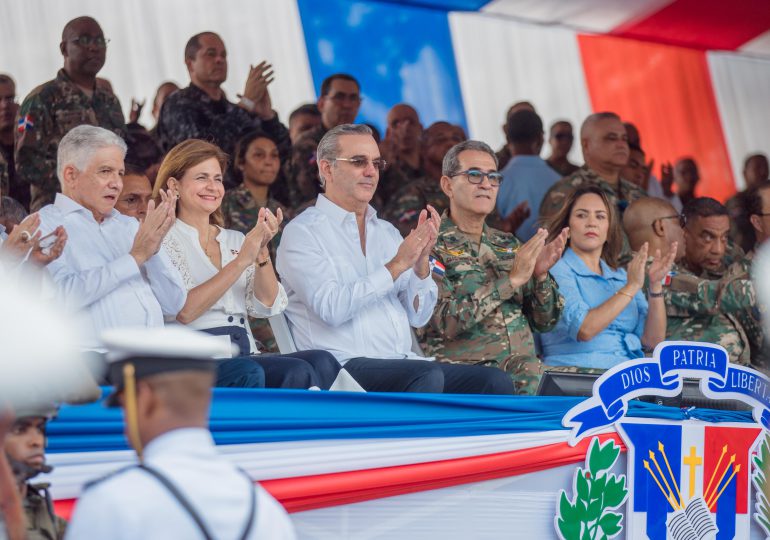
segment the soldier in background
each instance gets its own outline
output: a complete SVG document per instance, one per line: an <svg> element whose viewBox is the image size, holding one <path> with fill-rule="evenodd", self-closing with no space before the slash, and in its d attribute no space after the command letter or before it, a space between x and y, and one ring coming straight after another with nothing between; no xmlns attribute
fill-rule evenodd
<svg viewBox="0 0 770 540"><path fill-rule="evenodd" d="M0 74L0 170L0 190L4 195L15 199L25 207L29 206L29 190L28 185L20 189L16 181L14 154L14 134L16 130L16 118L19 107L16 97L16 88L14 80L6 74Z"/></svg>
<svg viewBox="0 0 770 540"><path fill-rule="evenodd" d="M291 113L289 117L289 133L292 144L295 144L303 134L316 128L321 124L321 114L315 103L308 103L300 106Z"/></svg>
<svg viewBox="0 0 770 540"><path fill-rule="evenodd" d="M442 121L430 125L422 134L421 149L421 165L423 176L406 183L399 188L392 197L382 200L387 204L382 213L383 218L393 224L405 238L411 230L417 226L420 211L428 205L433 206L440 214L449 208L449 199L441 188L440 181L442 174L442 162L449 149L465 140L466 136L461 127ZM381 196L378 188L377 197Z"/></svg>
<svg viewBox="0 0 770 540"><path fill-rule="evenodd" d="M41 473L50 473L53 468L45 463L45 435L47 423L56 413L56 408L52 405L19 410L16 414L16 418L4 440L4 451L16 477L27 521L27 540L62 540L67 522L54 513L53 502L48 490L50 483L30 483L31 480Z"/></svg>
<svg viewBox="0 0 770 540"><path fill-rule="evenodd" d="M566 229L549 244L544 243L548 232L540 229L531 240L523 245L512 235L486 226L485 220L494 210L497 193L502 176L497 170L497 159L492 149L480 141L467 141L454 146L444 157L441 186L450 200L450 208L443 218L437 242L433 251L433 276L439 287L439 298L424 339L425 352L446 362L496 366L510 374L518 394L535 394L544 366L536 356L533 332L547 332L556 324L563 308L563 300L548 269L559 260L568 235Z"/></svg>
<svg viewBox="0 0 770 540"><path fill-rule="evenodd" d="M60 187L56 172L56 159L58 143L63 136L74 127L83 124L95 125L109 130L124 138L126 134L126 126L119 101L115 96L97 85L96 76L105 63L107 41L97 21L89 17L79 17L68 22L64 27L60 49L64 59L64 67L58 73L55 79L35 88L24 100L19 111L19 118L15 144L17 182L30 189L30 209L33 213L53 201Z"/></svg>
<svg viewBox="0 0 770 540"><path fill-rule="evenodd" d="M143 221L147 213L148 204L152 196L152 185L150 180L142 168L132 164L126 163L122 189L114 208L123 215L135 217L139 222Z"/></svg>
<svg viewBox="0 0 770 540"><path fill-rule="evenodd" d="M729 212L731 225L730 232L730 239L746 252L753 250L756 240L753 227L750 221L747 207L751 205L750 195L755 187L767 181L770 176L768 158L764 154L759 153L749 155L744 162L743 173L745 184L745 189L728 199L725 204Z"/></svg>
<svg viewBox="0 0 770 540"><path fill-rule="evenodd" d="M623 226L628 235L632 250L637 250L648 241L650 254L659 249L664 257L668 254L672 243L677 242L677 260L667 278L663 290L666 303L667 325L666 336L668 340L700 341L719 344L728 351L731 361L740 364L749 365L748 339L738 316L741 311L753 309L756 305L756 296L750 279L746 276L726 276L719 280L707 279L692 272L685 263L692 243L686 240L687 234L683 229L683 219L669 202L656 198L642 198L631 204L624 215Z"/></svg>
<svg viewBox="0 0 770 540"><path fill-rule="evenodd" d="M286 202L295 214L308 203L316 198L321 189L316 154L317 147L324 134L330 129L339 125L353 123L357 115L361 102L361 89L357 80L349 74L337 73L325 78L321 86L317 106L321 114L321 123L317 127L307 131L299 137L292 147L291 158L285 165L285 176L287 180L288 196Z"/></svg>
<svg viewBox="0 0 770 540"><path fill-rule="evenodd" d="M381 176L376 195L381 202L390 201L392 197L399 189L424 176L424 172L421 166L421 139L424 131L417 112L411 105L400 103L391 108L387 116L387 128L385 137L380 144L381 155L388 163L388 167Z"/></svg>
<svg viewBox="0 0 770 540"><path fill-rule="evenodd" d="M629 149L627 131L617 114L610 112L600 112L588 116L581 126L580 139L585 164L571 175L562 179L552 186L543 199L539 211L541 220L547 220L559 210L570 193L580 186L596 185L606 194L611 204L615 205L620 218L628 205L635 200L646 196L645 192L638 186L621 177L620 172L629 159ZM625 233L620 261L622 265L630 260L630 251Z"/></svg>
<svg viewBox="0 0 770 540"><path fill-rule="evenodd" d="M546 160L547 164L562 177L568 176L580 168L569 161L568 155L573 145L574 139L572 124L568 121L564 120L554 122L550 127L548 143L551 149L551 154Z"/></svg>
<svg viewBox="0 0 770 540"><path fill-rule="evenodd" d="M229 155L233 153L236 143L246 132L256 129L261 129L273 135L278 142L279 151L287 157L291 147L288 129L279 121L277 113L273 109L268 87L273 80L272 66L264 62L250 68L243 94L237 104L229 101L221 87L228 75L228 66L225 46L220 36L212 32L202 32L191 37L186 44L184 54L185 62L191 81L189 86L169 94L162 106L156 132L163 150L167 152L176 145L188 139L202 139L217 145ZM226 181L232 184L232 179L227 176Z"/></svg>

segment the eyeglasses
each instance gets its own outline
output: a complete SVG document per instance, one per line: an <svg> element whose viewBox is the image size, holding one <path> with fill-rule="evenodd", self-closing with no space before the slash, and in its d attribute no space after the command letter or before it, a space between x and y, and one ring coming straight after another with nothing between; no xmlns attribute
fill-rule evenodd
<svg viewBox="0 0 770 540"><path fill-rule="evenodd" d="M474 185L481 185L485 177L487 178L492 187L499 187L502 182L504 177L501 173L495 171L493 172L486 172L475 169L463 171L450 175L453 177L462 175L466 176L468 182Z"/></svg>
<svg viewBox="0 0 770 540"><path fill-rule="evenodd" d="M367 157L363 157L343 158L334 158L334 161L342 161L350 163L354 167L360 169L365 169L369 165L370 161ZM371 160L371 164L379 171L384 171L387 167L388 164L386 160L380 158L376 158Z"/></svg>
<svg viewBox="0 0 770 540"><path fill-rule="evenodd" d="M331 100L338 104L348 101L354 104L360 103L363 100L359 94L348 94L339 92L329 96Z"/></svg>
<svg viewBox="0 0 770 540"><path fill-rule="evenodd" d="M87 47L93 44L98 48L105 48L110 41L102 36L98 36L94 37L85 35L70 40L71 42L83 47Z"/></svg>
<svg viewBox="0 0 770 540"><path fill-rule="evenodd" d="M680 227L684 228L686 224L686 216L683 214L675 214L677 215L666 216L658 218L658 220L673 219L678 219Z"/></svg>

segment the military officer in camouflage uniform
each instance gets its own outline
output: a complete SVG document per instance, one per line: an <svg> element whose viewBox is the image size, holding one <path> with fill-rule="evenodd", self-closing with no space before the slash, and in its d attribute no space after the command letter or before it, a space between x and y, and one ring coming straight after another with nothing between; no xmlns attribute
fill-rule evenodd
<svg viewBox="0 0 770 540"><path fill-rule="evenodd" d="M30 208L33 212L54 201L55 194L60 191L60 185L56 172L56 160L58 143L63 136L74 127L83 124L96 125L114 132L124 138L126 134L126 126L119 101L114 94L96 85L96 76L105 63L107 41L98 23L90 17L80 17L68 22L63 31L60 49L64 59L64 67L58 73L55 79L37 87L26 97L20 107L15 146L17 182L30 186L31 198Z"/></svg>
<svg viewBox="0 0 770 540"><path fill-rule="evenodd" d="M291 158L285 165L285 175L288 186L288 205L296 214L301 206L316 198L320 191L320 185L316 150L321 139L328 130L342 124L351 124L357 116L361 101L360 86L355 78L348 74L338 73L326 78L322 83L317 104L321 114L321 125L304 133L292 147Z"/></svg>
<svg viewBox="0 0 770 540"><path fill-rule="evenodd" d="M467 141L452 147L445 157L441 185L450 200L450 209L443 219L436 245L433 251L434 264L433 275L439 287L439 299L424 340L426 352L437 357L440 361L497 366L511 375L519 394L535 394L544 365L537 359L532 331L543 332L550 330L557 322L563 306L563 300L548 270L560 257L566 242L567 230L546 246L547 231L541 230L524 246L511 234L488 227L484 220L494 209L501 176L497 171L497 159L492 149L480 141Z"/></svg>
<svg viewBox="0 0 770 540"><path fill-rule="evenodd" d="M754 260L757 249L770 238L770 181L766 180L746 191L746 214L754 233L756 240L755 248L748 252L744 257L739 259L730 266L727 271L727 276L751 279ZM744 309L738 312L737 316L746 333L750 345L752 366L765 370L770 369L770 345L766 338L762 321L764 310L755 304L749 309Z"/></svg>
<svg viewBox="0 0 770 540"><path fill-rule="evenodd" d="M243 95L237 104L230 102L221 87L227 77L228 69L226 48L220 36L212 32L203 32L190 37L185 48L185 62L191 81L190 85L169 95L163 104L157 128L157 135L165 152L187 139L202 139L217 145L228 155L232 155L239 138L249 131L260 129L275 137L281 155L288 156L291 146L288 129L279 121L277 114L273 109L268 87L273 80L272 66L264 62L250 68ZM225 181L230 185L234 184L233 178L228 174Z"/></svg>
<svg viewBox="0 0 770 540"><path fill-rule="evenodd" d="M27 521L27 540L61 540L64 536L66 521L55 515L52 500L48 491L49 484L45 483L32 484L27 482L42 472L47 473L53 469L45 463L44 451L46 423L57 412L53 406L18 410L16 419L4 440L4 450L18 482Z"/></svg>
<svg viewBox="0 0 770 540"><path fill-rule="evenodd" d="M540 218L546 221L561 208L568 195L577 188L586 185L597 185L605 192L611 204L615 204L620 217L628 205L646 194L640 187L620 177L620 170L628 163L629 151L626 129L618 116L611 112L600 112L588 116L581 126L580 136L585 165L569 176L562 179L552 186L544 197L540 207ZM627 239L624 234L623 249L620 259L621 265L625 265L631 258Z"/></svg>
<svg viewBox="0 0 770 540"><path fill-rule="evenodd" d="M644 242L648 242L650 254L659 249L663 255L668 253L672 242L678 243L677 256L679 263L674 265L665 282L663 290L666 303L667 325L667 340L700 341L719 344L727 349L732 362L749 365L748 339L737 315L741 311L756 305L756 297L750 280L736 276L726 276L720 280L712 280L696 275L685 265L686 253L690 246L682 227L683 219L669 202L657 198L643 198L631 204L625 213L623 224L633 249L639 249Z"/></svg>

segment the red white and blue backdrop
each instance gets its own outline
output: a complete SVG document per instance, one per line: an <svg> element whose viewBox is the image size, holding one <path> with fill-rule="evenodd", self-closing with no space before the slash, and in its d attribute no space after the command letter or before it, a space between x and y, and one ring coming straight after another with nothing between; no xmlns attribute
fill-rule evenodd
<svg viewBox="0 0 770 540"><path fill-rule="evenodd" d="M258 480L288 509L302 539L455 538L491 539L510 538L556 538L555 519L561 489L571 492L577 467L585 462L590 438L570 447L570 431L562 426L562 418L581 398L431 395L215 389L210 426L221 453ZM49 478L57 511L67 517L86 482L135 461L133 452L127 448L120 411L93 404L63 407L58 418L49 424L48 458L55 468ZM695 410L688 412L632 400L626 418L678 423L696 428L715 421L757 428L749 412ZM623 449L612 471L619 475L626 473L626 449L613 426L598 434L601 441L612 439ZM753 519L750 525L750 538L765 538ZM665 439L671 460L679 443ZM754 500L743 502L742 512L751 513Z"/></svg>
<svg viewBox="0 0 770 540"><path fill-rule="evenodd" d="M502 125L507 107L519 100L531 100L547 124L563 117L577 125L590 111L613 110L639 126L647 153L659 163L691 154L701 164L701 193L723 198L742 186L742 161L749 152L770 152L770 106L770 10L766 0L625 0L310 0L134 0L123 2L96 0L8 0L0 3L0 70L16 77L20 98L37 85L52 78L62 63L57 44L65 21L89 13L101 23L110 42L103 77L109 79L127 111L131 97L150 100L159 82L171 79L184 86L189 81L183 62L183 45L192 34L209 29L221 34L229 50L230 73L225 87L231 99L243 88L248 66L266 58L275 65L276 79L271 91L274 104L284 121L294 106L314 100L323 77L344 70L361 79L364 98L358 119L384 127L387 109L403 100L417 106L425 125L440 119L463 124L471 136L497 146L503 143ZM141 120L152 126L148 105ZM580 162L579 149L575 148L574 160Z"/></svg>

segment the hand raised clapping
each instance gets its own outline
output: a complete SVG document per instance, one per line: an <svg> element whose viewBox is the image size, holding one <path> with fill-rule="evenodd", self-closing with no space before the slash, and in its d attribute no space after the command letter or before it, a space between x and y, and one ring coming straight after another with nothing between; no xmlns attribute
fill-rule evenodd
<svg viewBox="0 0 770 540"><path fill-rule="evenodd" d="M157 253L163 240L175 221L175 207L176 197L161 190L160 192L161 202L157 204L151 200L148 204L147 214L141 223L135 237L130 253L140 266Z"/></svg>
<svg viewBox="0 0 770 540"><path fill-rule="evenodd" d="M260 251L266 248L271 240L278 232L283 219L283 215L280 207L274 215L268 208L260 208L256 224L246 236L238 256L243 258L250 264L256 261Z"/></svg>
<svg viewBox="0 0 770 540"><path fill-rule="evenodd" d="M424 278L429 274L429 266L428 259L437 239L441 221L441 217L433 207L429 205L419 214L417 227L410 232L401 244L395 257L386 265L394 276L396 277L411 267L419 277Z"/></svg>

